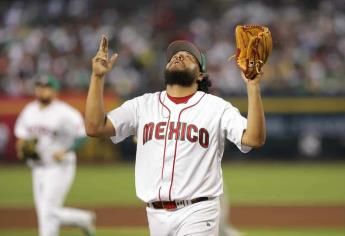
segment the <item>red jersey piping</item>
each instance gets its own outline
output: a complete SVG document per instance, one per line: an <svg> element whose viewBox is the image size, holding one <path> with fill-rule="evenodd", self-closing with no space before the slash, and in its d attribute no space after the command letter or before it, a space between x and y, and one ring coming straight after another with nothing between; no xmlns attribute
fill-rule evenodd
<svg viewBox="0 0 345 236"><path fill-rule="evenodd" d="M163 160L162 167L161 178L161 182L163 179L163 174L165 161L166 155L166 146L167 134L170 121L171 112L169 108L161 101L161 91L159 94L159 101L162 105L163 107L167 109L169 113L168 122L167 122L165 135L164 142L164 147ZM160 202L161 201L161 197L160 194L161 186L159 189L159 194L158 192L159 198Z"/></svg>

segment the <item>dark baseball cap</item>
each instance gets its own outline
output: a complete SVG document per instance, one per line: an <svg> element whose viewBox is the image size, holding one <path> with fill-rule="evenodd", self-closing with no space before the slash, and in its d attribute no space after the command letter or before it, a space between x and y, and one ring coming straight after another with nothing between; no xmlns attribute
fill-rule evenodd
<svg viewBox="0 0 345 236"><path fill-rule="evenodd" d="M197 60L199 64L201 72L206 72L206 59L204 54L192 43L188 41L184 40L177 40L170 43L170 44L167 49L167 61L170 61L171 59L177 52L182 51L186 51L193 55Z"/></svg>
<svg viewBox="0 0 345 236"><path fill-rule="evenodd" d="M59 91L60 89L60 84L58 80L52 75L48 74L42 74L44 75L40 75L36 82L35 81L36 86L48 86L55 90L55 91Z"/></svg>

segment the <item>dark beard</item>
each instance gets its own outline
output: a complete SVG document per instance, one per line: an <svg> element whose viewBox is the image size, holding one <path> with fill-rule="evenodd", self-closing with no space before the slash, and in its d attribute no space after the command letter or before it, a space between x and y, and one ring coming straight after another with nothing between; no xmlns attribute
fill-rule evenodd
<svg viewBox="0 0 345 236"><path fill-rule="evenodd" d="M51 98L38 98L38 100L42 105L46 105L45 106L50 104L52 100Z"/></svg>
<svg viewBox="0 0 345 236"><path fill-rule="evenodd" d="M179 85L184 87L188 87L192 85L196 81L195 74L194 75L193 71L185 70L172 70L166 69L164 74L165 78L165 84L168 85Z"/></svg>

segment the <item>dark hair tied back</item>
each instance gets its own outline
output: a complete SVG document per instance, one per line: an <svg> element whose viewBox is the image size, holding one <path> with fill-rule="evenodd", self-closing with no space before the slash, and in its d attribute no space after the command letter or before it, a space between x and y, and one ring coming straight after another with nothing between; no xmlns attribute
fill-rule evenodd
<svg viewBox="0 0 345 236"><path fill-rule="evenodd" d="M206 93L209 93L209 87L213 86L212 85L211 80L210 82L209 75L205 73L203 75L203 79L201 81L197 81L198 85L198 89L196 90L201 91L202 91Z"/></svg>

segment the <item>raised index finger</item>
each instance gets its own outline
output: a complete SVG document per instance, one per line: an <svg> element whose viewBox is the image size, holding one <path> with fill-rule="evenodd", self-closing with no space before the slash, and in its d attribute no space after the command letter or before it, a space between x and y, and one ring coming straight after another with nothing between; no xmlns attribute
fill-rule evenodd
<svg viewBox="0 0 345 236"><path fill-rule="evenodd" d="M104 35L102 35L101 42L99 47L99 51L104 53L107 54L108 52L108 40L106 36Z"/></svg>

